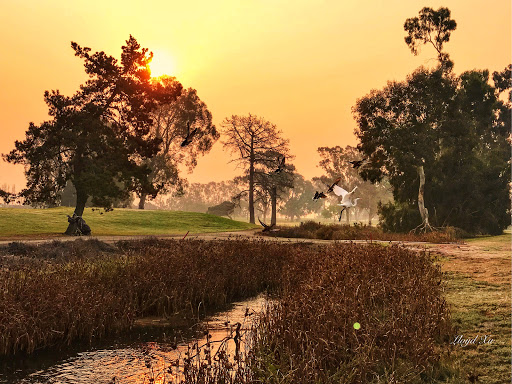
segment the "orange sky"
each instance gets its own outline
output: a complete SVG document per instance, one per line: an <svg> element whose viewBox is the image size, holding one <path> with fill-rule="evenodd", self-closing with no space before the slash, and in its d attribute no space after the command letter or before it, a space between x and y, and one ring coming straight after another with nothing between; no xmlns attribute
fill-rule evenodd
<svg viewBox="0 0 512 384"><path fill-rule="evenodd" d="M82 61L74 56L70 45L72 41L119 57L121 46L131 33L142 46L154 51L156 61L173 62L170 72L187 87L194 87L211 111L216 125L231 114L257 114L276 124L290 141L298 171L308 178L319 175L317 146L356 145L351 107L373 88L382 88L388 80L401 80L420 65L434 65L435 51L426 45L419 56L413 56L404 42L403 24L406 18L416 16L422 7L449 7L458 26L446 48L455 63L455 72L477 69L501 70L511 62L511 0L484 1L468 0L426 1L404 0L215 0L166 1L68 0L0 0L0 153L10 152L16 139L22 139L30 121L38 123L48 118L43 98L44 90L57 89L69 96L85 79ZM188 178L192 182L220 181L232 178L237 172L219 141ZM18 191L24 184L23 168L0 161L0 183L16 184Z"/></svg>

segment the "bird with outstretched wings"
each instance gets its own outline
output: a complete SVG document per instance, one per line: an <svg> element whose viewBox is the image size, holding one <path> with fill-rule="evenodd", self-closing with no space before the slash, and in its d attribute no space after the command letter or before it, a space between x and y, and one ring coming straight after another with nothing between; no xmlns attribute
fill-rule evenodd
<svg viewBox="0 0 512 384"><path fill-rule="evenodd" d="M285 167L285 161L286 157L283 155L281 159L279 160L278 164L278 168L273 172L278 173L279 173L283 171Z"/></svg>
<svg viewBox="0 0 512 384"><path fill-rule="evenodd" d="M258 221L259 221L263 228L262 232L267 232L272 231L275 226L275 224L268 225L262 222L258 216Z"/></svg>
<svg viewBox="0 0 512 384"><path fill-rule="evenodd" d="M350 161L349 162L352 166L352 168L357 169L361 167L362 165L366 164L367 160L368 159L364 159L360 160L356 160Z"/></svg>
<svg viewBox="0 0 512 384"><path fill-rule="evenodd" d="M187 135L181 144L181 147L185 147L189 145L192 141L193 138L196 134L198 130L198 128L193 129L195 130L190 131L190 122L187 122Z"/></svg>
<svg viewBox="0 0 512 384"><path fill-rule="evenodd" d="M327 193L333 192L334 186L337 186L340 181L341 181L341 177L337 177L339 178L335 179L331 185L327 184L326 183L327 188L328 186Z"/></svg>
<svg viewBox="0 0 512 384"><path fill-rule="evenodd" d="M325 192L321 192L315 191L315 196L314 194L313 200L318 200L322 198L326 198L327 196L323 193Z"/></svg>
<svg viewBox="0 0 512 384"><path fill-rule="evenodd" d="M340 213L339 217L339 221L341 221L341 216L344 210L347 208L353 207L357 205L357 203L360 198L357 198L353 199L352 196L355 191L357 188L357 186L350 192L336 185L335 185L333 189L333 191L337 196L341 196L342 197L342 201L337 205L342 206L343 206L343 208Z"/></svg>

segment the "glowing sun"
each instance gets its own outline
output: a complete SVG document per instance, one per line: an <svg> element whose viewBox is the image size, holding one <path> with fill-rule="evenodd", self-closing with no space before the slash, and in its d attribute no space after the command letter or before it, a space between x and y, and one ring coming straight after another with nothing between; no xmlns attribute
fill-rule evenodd
<svg viewBox="0 0 512 384"><path fill-rule="evenodd" d="M176 70L173 58L168 54L164 51L153 51L153 58L149 65L151 72L151 77L159 77L165 75L174 76Z"/></svg>

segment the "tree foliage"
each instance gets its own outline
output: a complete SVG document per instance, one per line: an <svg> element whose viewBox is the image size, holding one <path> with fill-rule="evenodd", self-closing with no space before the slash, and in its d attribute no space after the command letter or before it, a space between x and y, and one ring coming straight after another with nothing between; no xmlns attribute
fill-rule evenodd
<svg viewBox="0 0 512 384"><path fill-rule="evenodd" d="M139 208L144 208L146 196L151 193L152 184L160 186L158 193L167 193L171 187L176 186L183 188L184 179L180 176L180 166L185 166L190 173L196 166L198 157L207 154L220 136L212 122L212 115L203 101L199 98L195 89L189 88L182 90L180 95L175 100L165 104L160 103L151 114L153 121L151 132L154 137L162 140L160 151L146 162L151 171L146 184L139 184L136 189L137 194L140 199ZM161 87L171 93L179 89L181 85L174 77L164 76L153 80L153 85ZM180 145L189 132L196 129L198 133L194 135L192 142L185 147ZM153 198L157 195L153 194Z"/></svg>
<svg viewBox="0 0 512 384"><path fill-rule="evenodd" d="M367 209L370 223L373 215L377 213L377 206L380 201L387 201L391 199L391 195L387 187L387 182L385 179L380 182L374 181L375 182L366 181L359 175L359 171L365 170L365 166L356 170L348 161L361 160L364 155L357 148L350 146L343 147L337 146L333 147L319 147L317 150L321 158L319 165L326 173L319 178L323 185L330 184L339 177L341 177L340 186L349 191L358 186L357 196L361 198L354 210L361 209ZM336 204L340 198L333 198L331 194L331 203Z"/></svg>
<svg viewBox="0 0 512 384"><path fill-rule="evenodd" d="M419 17L409 18L404 22L404 29L408 34L405 38L406 43L414 55L418 55L420 45L431 44L435 49L438 55L438 59L443 68L450 69L453 67L453 62L451 62L447 53L443 51L443 44L450 40L451 31L455 30L457 25L455 20L451 19L451 13L449 9L442 7L437 10L428 7L424 7L419 13Z"/></svg>
<svg viewBox="0 0 512 384"><path fill-rule="evenodd" d="M38 125L30 123L25 140L15 142L15 149L5 156L6 161L26 165L27 187L20 193L28 204L53 204L59 201L60 194L69 179L76 189L77 199L75 213L81 217L87 199L91 197L94 205L110 208L114 199L125 199L136 184L146 183L151 193L156 193L161 186L148 184L150 170L145 161L157 153L162 140L151 135L152 118L151 113L159 103L166 104L174 101L181 92L181 85L170 91L160 86L152 86L148 64L152 57L146 48L142 48L131 35L123 47L120 61L102 51L91 54L91 48L83 47L74 42L70 43L77 57L83 59L85 70L89 78L73 96L64 96L58 91L46 91L44 97L51 119Z"/></svg>
<svg viewBox="0 0 512 384"><path fill-rule="evenodd" d="M293 221L295 218L299 219L302 217L311 213L319 212L323 206L317 202L312 200L312 196L314 196L315 190L313 183L309 180L305 180L303 176L295 172L293 182L293 188L288 190L288 195L284 197L280 212L284 215L288 217Z"/></svg>
<svg viewBox="0 0 512 384"><path fill-rule="evenodd" d="M356 134L360 140L358 147L370 160L368 165L361 173L365 179L376 181L387 175L390 181L397 208L404 214L418 203L419 167L423 167L426 178L424 196L433 224L439 226L448 225L457 226L471 233L500 233L509 223L508 208L510 204L508 183L510 150L508 139L511 125L505 116L510 116L510 106L499 100L499 90L489 83L489 71L468 71L459 76L449 75L440 67L433 70L420 68L401 82L389 82L385 89L371 91L368 95L358 100L353 110L358 126ZM387 207L383 214L390 215L391 210Z"/></svg>

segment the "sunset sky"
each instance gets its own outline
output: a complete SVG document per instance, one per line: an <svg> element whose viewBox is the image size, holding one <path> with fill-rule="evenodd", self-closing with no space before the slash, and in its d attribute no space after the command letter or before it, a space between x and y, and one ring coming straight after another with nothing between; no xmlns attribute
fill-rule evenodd
<svg viewBox="0 0 512 384"><path fill-rule="evenodd" d="M43 96L44 90L57 89L70 96L86 78L81 60L73 55L70 41L119 57L123 43L132 34L142 46L154 52L154 71L175 76L184 86L197 89L199 97L208 105L217 126L229 115L253 113L276 124L290 140L291 151L296 157L293 162L301 174L308 178L321 174L318 165L317 146L356 145L351 107L372 89L381 89L388 80L401 80L419 66L434 66L435 50L425 45L418 56L413 56L404 42L403 24L406 18L417 16L422 7L449 7L458 26L445 48L454 62L456 74L473 69L503 70L511 61L511 0L449 0L445 1L389 0L215 0L166 1L68 0L0 0L0 153L6 153L14 147L14 141L23 139L29 122L39 123L48 118ZM230 179L238 173L219 141L188 178L192 182L220 181ZM18 192L25 184L22 166L15 167L0 160L0 183L16 184Z"/></svg>

